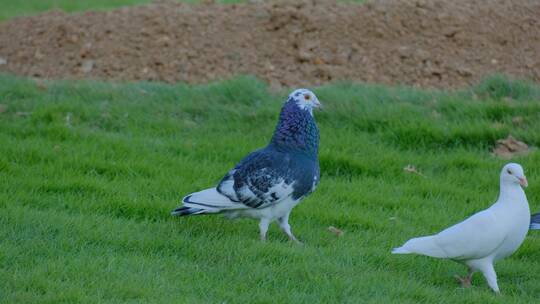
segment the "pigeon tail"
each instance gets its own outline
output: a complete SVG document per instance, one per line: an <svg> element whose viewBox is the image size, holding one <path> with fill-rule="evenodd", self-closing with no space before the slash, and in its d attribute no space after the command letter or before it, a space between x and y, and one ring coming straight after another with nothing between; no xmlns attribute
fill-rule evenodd
<svg viewBox="0 0 540 304"><path fill-rule="evenodd" d="M540 230L540 213L537 213L531 216L530 230Z"/></svg>
<svg viewBox="0 0 540 304"><path fill-rule="evenodd" d="M406 242L403 246L396 248L391 252L394 254L408 254L412 253L417 254L424 255L437 258L444 258L448 257L447 253L438 246L436 242L436 236L424 236L426 237L413 238Z"/></svg>
<svg viewBox="0 0 540 304"><path fill-rule="evenodd" d="M184 205L172 211L171 214L177 216L195 215L202 214L213 214L222 212L228 210L242 209L245 205L231 200L217 191L216 188L211 188L199 192L193 193L183 198L182 203Z"/></svg>
<svg viewBox="0 0 540 304"><path fill-rule="evenodd" d="M183 206L173 210L171 213L171 215L176 216L180 216L197 215L206 214L205 210L201 209L188 207Z"/></svg>
<svg viewBox="0 0 540 304"><path fill-rule="evenodd" d="M390 253L395 254L409 254L413 253L403 247L396 247L398 248L393 248L392 252Z"/></svg>

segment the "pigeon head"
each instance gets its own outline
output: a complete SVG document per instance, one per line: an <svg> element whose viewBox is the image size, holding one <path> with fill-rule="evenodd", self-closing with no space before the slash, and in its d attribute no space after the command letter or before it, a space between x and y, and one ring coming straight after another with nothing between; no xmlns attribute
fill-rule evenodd
<svg viewBox="0 0 540 304"><path fill-rule="evenodd" d="M291 93L282 108L278 122L270 144L279 150L293 152L298 152L309 155L310 157L317 158L319 139L319 132L313 116L313 108L319 108L321 105L314 93L306 89L297 89Z"/></svg>
<svg viewBox="0 0 540 304"><path fill-rule="evenodd" d="M507 163L503 168L501 172L501 184L518 184L524 187L528 187L528 183L522 167L519 164L515 163Z"/></svg>
<svg viewBox="0 0 540 304"><path fill-rule="evenodd" d="M302 110L308 111L313 116L313 108L319 108L323 107L313 92L307 89L303 89L298 89L294 91L290 94L288 98L288 102L294 103Z"/></svg>

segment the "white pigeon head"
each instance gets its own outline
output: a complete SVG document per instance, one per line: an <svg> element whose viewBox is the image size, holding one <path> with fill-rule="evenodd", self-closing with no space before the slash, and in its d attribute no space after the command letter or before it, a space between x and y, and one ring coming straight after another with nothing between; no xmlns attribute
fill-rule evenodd
<svg viewBox="0 0 540 304"><path fill-rule="evenodd" d="M503 168L501 172L501 183L510 184L518 184L524 187L528 187L528 183L522 167L522 166L516 163L507 163Z"/></svg>
<svg viewBox="0 0 540 304"><path fill-rule="evenodd" d="M289 95L288 100L295 102L300 109L309 111L313 116L313 108L321 108L322 106L315 94L311 90L301 88L294 91Z"/></svg>

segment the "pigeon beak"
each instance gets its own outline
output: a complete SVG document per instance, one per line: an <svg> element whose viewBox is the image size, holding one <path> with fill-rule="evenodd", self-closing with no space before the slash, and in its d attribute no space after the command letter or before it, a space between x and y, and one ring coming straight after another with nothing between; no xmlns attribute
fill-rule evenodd
<svg viewBox="0 0 540 304"><path fill-rule="evenodd" d="M528 182L525 176L521 177L518 177L519 181L519 184L524 187L527 187L528 186Z"/></svg>
<svg viewBox="0 0 540 304"><path fill-rule="evenodd" d="M312 104L314 104L314 108L316 108L320 110L323 110L323 107L321 103L317 100L314 100L316 101Z"/></svg>

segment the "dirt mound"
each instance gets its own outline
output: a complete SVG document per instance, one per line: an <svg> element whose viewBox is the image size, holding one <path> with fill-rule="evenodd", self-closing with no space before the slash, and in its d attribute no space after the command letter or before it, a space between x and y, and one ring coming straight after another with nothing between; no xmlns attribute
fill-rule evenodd
<svg viewBox="0 0 540 304"><path fill-rule="evenodd" d="M0 71L45 78L93 78L123 80L152 80L196 83L225 78L235 74L254 74L275 86L310 86L338 80L348 80L448 88L464 86L476 82L485 75L499 72L540 82L540 2L536 0L513 1L493 0L470 1L466 0L444 1L417 0L413 1L385 0L369 2L364 5L328 1L274 2L251 1L251 3L233 5L207 4L192 5L173 2L160 2L106 12L89 12L74 14L52 11L38 16L17 18L0 24Z"/></svg>

